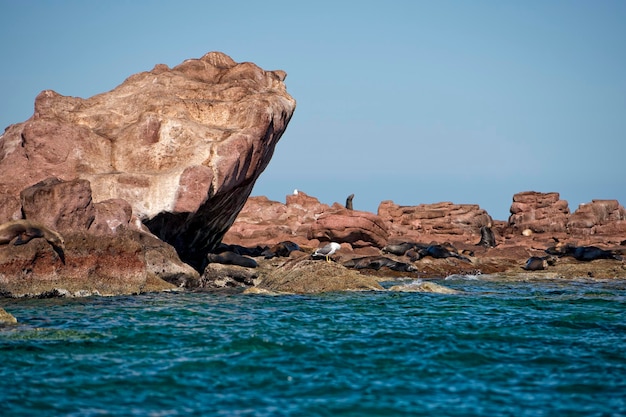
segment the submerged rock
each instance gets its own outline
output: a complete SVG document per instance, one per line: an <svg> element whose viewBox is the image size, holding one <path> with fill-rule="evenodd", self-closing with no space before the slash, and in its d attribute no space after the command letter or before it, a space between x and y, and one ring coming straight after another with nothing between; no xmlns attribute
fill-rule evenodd
<svg viewBox="0 0 626 417"><path fill-rule="evenodd" d="M389 291L402 292L424 292L428 293L451 294L462 294L463 292L438 284L428 281L420 281L416 282L413 282L409 284L395 285L389 288Z"/></svg>
<svg viewBox="0 0 626 417"><path fill-rule="evenodd" d="M0 308L0 325L5 324L15 324L17 323L17 319L12 315L2 308Z"/></svg>

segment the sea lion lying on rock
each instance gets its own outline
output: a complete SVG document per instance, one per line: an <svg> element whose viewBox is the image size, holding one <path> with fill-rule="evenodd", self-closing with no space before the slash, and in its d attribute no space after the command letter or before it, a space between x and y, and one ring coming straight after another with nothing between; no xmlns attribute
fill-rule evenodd
<svg viewBox="0 0 626 417"><path fill-rule="evenodd" d="M576 259L576 260L586 262L598 259L608 259L623 260L622 256L615 251L601 249L595 246L577 246L569 244L565 244L557 243L557 245L546 249L546 253L561 257L566 256L570 256Z"/></svg>
<svg viewBox="0 0 626 417"><path fill-rule="evenodd" d="M298 244L291 241L283 241L263 251L262 254L266 259L271 259L275 257L289 257L292 251L300 251L301 249Z"/></svg>
<svg viewBox="0 0 626 417"><path fill-rule="evenodd" d="M257 246L253 248L250 248L239 245L233 245L221 243L212 253L217 254L225 252L233 252L237 254L247 256L254 257L263 256L264 251L268 250L268 246L260 247L262 246Z"/></svg>
<svg viewBox="0 0 626 417"><path fill-rule="evenodd" d="M534 271L547 269L548 265L554 265L555 261L554 257L550 256L543 257L539 257L533 256L528 259L526 263L522 268L529 271Z"/></svg>
<svg viewBox="0 0 626 417"><path fill-rule="evenodd" d="M242 255L236 253L231 251L225 251L216 254L212 253L207 254L207 259L208 263L216 263L230 265L236 265L249 268L255 268L258 266L257 262L253 259L249 257Z"/></svg>
<svg viewBox="0 0 626 417"><path fill-rule="evenodd" d="M369 256L365 257L355 258L343 263L345 267L357 269L371 269L378 270L383 267L389 268L395 271L406 272L417 272L418 270L416 267L410 264L393 260L383 256Z"/></svg>
<svg viewBox="0 0 626 417"><path fill-rule="evenodd" d="M14 246L25 244L35 238L43 238L51 245L53 249L59 256L62 262L65 263L65 255L64 257L65 243L63 237L57 232L41 224L24 219L20 219L4 223L0 225L0 244L8 244L12 242Z"/></svg>
<svg viewBox="0 0 626 417"><path fill-rule="evenodd" d="M425 248L421 249L410 255L410 260L413 262L428 256L438 259L453 257L469 262L472 261L468 258L459 254L456 248L455 248L450 244L431 244ZM406 256L409 256L408 252Z"/></svg>
<svg viewBox="0 0 626 417"><path fill-rule="evenodd" d="M422 249L427 247L429 245L412 242L403 242L398 244L389 244L382 248L382 253L389 253L394 255L401 256L405 255L409 250Z"/></svg>

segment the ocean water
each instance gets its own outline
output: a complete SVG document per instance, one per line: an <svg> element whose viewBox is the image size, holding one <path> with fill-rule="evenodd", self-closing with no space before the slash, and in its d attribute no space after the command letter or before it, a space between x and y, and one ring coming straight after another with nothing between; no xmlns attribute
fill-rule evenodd
<svg viewBox="0 0 626 417"><path fill-rule="evenodd" d="M0 305L19 319L19 325L0 327L0 415L15 416L127 416L576 416L626 416L626 280L594 281L506 281L493 277L454 276L436 282L466 292L454 295L416 293L374 292L275 296L205 293L172 293L104 298L24 300L1 300Z"/></svg>

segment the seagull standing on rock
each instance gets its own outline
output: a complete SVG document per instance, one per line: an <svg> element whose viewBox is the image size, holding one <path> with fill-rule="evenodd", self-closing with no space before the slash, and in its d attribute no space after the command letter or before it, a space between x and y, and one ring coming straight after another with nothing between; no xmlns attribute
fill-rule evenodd
<svg viewBox="0 0 626 417"><path fill-rule="evenodd" d="M335 253L341 247L339 243L334 242L330 242L330 243L322 247L315 250L315 251L312 255L312 257L325 257L327 262L331 262L329 257Z"/></svg>

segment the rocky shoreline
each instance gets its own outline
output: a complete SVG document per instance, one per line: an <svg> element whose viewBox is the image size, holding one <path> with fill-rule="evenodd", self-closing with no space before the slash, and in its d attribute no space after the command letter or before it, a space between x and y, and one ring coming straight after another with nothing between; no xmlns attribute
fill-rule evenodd
<svg viewBox="0 0 626 417"><path fill-rule="evenodd" d="M496 221L476 204L439 203L402 206L383 200L376 214L353 208L352 195L342 204L327 205L301 191L287 196L285 204L250 195L256 180L269 163L275 146L284 132L295 109L295 100L286 92L284 71L266 71L251 63L237 63L223 53L211 52L199 59L190 59L173 68L160 64L149 71L133 75L113 90L87 99L66 97L47 89L36 98L34 115L24 122L9 126L0 138L0 188L0 297L38 297L136 294L154 291L212 291L229 289L251 293L300 293L353 290L382 290L381 281L400 278L423 279L459 274L502 274L520 279L539 277L569 279L577 277L626 278L623 256L626 246L626 210L615 200L595 200L570 213L568 205L557 193L522 192L514 195L508 221ZM576 247L595 247L614 255L614 259L579 260L563 251ZM541 270L522 270L530 257L545 257L548 248L558 251ZM327 261L310 257L312 252L330 241L342 245ZM388 250L392 244L411 242L413 252ZM420 290L446 291L431 284ZM493 234L487 243L483 239L484 230Z"/></svg>

